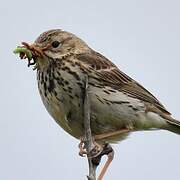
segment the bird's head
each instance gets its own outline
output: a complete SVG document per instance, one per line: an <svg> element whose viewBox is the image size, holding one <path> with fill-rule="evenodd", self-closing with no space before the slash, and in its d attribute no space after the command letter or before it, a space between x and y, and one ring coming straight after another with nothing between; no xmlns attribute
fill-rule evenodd
<svg viewBox="0 0 180 180"><path fill-rule="evenodd" d="M73 34L59 29L54 29L56 30L50 30L43 33L37 38L33 44L29 44L24 42L22 43L24 48L29 49L32 54L32 58L33 62L29 60L29 65L37 64L36 65L36 67L41 68L46 67L49 63L50 61L54 60L54 61L58 60L58 61L62 59L72 55L84 53L89 51L90 49L86 44L86 43L79 38ZM21 58L27 58L27 54L21 54L19 55L23 57Z"/></svg>

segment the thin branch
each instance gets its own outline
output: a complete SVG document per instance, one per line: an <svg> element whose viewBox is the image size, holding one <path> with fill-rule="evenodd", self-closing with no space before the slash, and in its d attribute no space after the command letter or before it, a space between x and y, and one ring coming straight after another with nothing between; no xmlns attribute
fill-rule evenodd
<svg viewBox="0 0 180 180"><path fill-rule="evenodd" d="M90 105L88 91L88 77L86 77L85 91L84 96L84 131L85 129L84 134L85 132L84 137L85 147L87 151L87 155L90 154L91 150L94 148L92 136L91 132L90 115ZM88 160L89 168L89 173L88 180L96 180L96 170L97 166L92 162L92 158L91 158L87 156Z"/></svg>

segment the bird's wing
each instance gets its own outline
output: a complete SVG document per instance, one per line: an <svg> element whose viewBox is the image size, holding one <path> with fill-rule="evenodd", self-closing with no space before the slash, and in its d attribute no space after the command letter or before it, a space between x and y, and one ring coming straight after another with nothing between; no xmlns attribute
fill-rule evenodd
<svg viewBox="0 0 180 180"><path fill-rule="evenodd" d="M92 69L96 71L93 71L93 72L98 80L104 85L120 91L125 93L130 96L134 98L136 98L149 103L153 105L163 112L167 114L167 115L171 115L170 114L165 108L158 100L158 99L151 94L151 93L138 83L134 80L121 71L110 61L106 58L100 54L94 51L90 52L92 53L79 54L77 57L81 62L86 64Z"/></svg>

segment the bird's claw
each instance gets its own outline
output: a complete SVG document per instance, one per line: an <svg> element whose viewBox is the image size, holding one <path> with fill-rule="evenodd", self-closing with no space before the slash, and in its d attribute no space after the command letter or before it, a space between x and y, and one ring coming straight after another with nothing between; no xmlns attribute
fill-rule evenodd
<svg viewBox="0 0 180 180"><path fill-rule="evenodd" d="M94 141L96 140L93 140L93 144L94 146L89 153L87 151L85 147L85 142L84 138L80 138L80 142L78 148L79 146L80 152L79 150L79 154L81 157L85 157L86 154L88 156L86 157L92 158L96 157L101 154L101 153L103 150L102 146L100 145L96 142Z"/></svg>
<svg viewBox="0 0 180 180"><path fill-rule="evenodd" d="M86 151L84 142L84 138L80 138L80 142L78 146L80 151L79 150L79 154L81 157L85 157L86 154L87 156L87 151Z"/></svg>

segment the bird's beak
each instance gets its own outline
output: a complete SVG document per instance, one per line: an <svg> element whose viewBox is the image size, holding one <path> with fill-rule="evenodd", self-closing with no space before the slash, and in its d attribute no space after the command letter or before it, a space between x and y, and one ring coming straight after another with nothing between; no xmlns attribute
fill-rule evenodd
<svg viewBox="0 0 180 180"><path fill-rule="evenodd" d="M42 57L44 53L43 54L43 49L42 49L35 44L29 44L25 42L22 42L22 45L29 50L30 50L35 58L40 57Z"/></svg>

